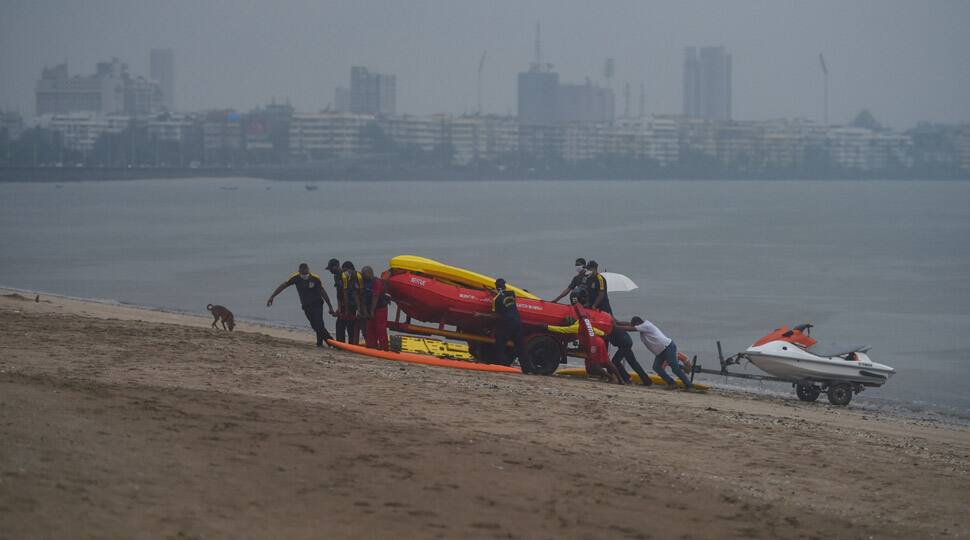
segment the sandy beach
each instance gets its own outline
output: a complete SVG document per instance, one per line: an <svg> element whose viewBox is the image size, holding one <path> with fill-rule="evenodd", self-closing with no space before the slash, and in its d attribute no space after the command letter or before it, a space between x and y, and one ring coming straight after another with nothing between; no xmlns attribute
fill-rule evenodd
<svg viewBox="0 0 970 540"><path fill-rule="evenodd" d="M482 373L400 364L314 348L310 333L241 323L232 334L209 328L211 319L74 300L0 291L0 538L967 538L970 532L970 429L828 405L713 391L699 395L573 379Z"/></svg>

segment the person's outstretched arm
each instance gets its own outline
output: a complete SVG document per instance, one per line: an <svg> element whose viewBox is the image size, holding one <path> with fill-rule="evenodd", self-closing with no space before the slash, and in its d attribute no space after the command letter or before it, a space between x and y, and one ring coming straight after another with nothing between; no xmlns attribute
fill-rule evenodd
<svg viewBox="0 0 970 540"><path fill-rule="evenodd" d="M269 298L266 303L267 307L271 307L273 303L274 298L284 290L288 287L293 284L294 277L293 277L284 282L279 285L273 292Z"/></svg>
<svg viewBox="0 0 970 540"><path fill-rule="evenodd" d="M631 332L636 330L635 326L629 323L622 322L614 319L614 328L618 329L622 331Z"/></svg>
<svg viewBox="0 0 970 540"><path fill-rule="evenodd" d="M571 292L572 288L568 285L559 295L552 300L551 301L552 303L556 303Z"/></svg>

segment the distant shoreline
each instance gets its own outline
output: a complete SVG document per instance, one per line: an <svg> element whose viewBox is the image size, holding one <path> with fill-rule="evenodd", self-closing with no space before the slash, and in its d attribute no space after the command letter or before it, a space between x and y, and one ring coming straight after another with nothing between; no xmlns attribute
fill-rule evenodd
<svg viewBox="0 0 970 540"><path fill-rule="evenodd" d="M645 174L638 177L627 175L599 175L581 174L577 171L502 171L496 169L420 167L383 164L343 164L339 166L297 166L218 168L194 168L146 167L142 168L102 167L0 167L0 183L25 182L52 183L84 181L110 181L202 178L235 178L244 177L269 180L304 182L343 181L495 181L566 180L667 181L672 180L735 181L754 180L777 181L856 181L872 180L895 181L926 181L930 180L957 181L970 180L970 175L911 174L899 175L851 175L847 174L815 175L753 173L711 174L691 174L685 171L677 171L662 175Z"/></svg>

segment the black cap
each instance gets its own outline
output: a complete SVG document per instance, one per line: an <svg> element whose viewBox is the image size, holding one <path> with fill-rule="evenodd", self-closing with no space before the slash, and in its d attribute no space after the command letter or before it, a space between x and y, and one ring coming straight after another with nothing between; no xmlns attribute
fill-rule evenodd
<svg viewBox="0 0 970 540"><path fill-rule="evenodd" d="M495 281L495 285L496 289L504 289L506 285L506 281L504 279L500 278Z"/></svg>
<svg viewBox="0 0 970 540"><path fill-rule="evenodd" d="M338 259L333 258L328 261L326 268L326 270L330 270L339 269L340 265L340 263Z"/></svg>
<svg viewBox="0 0 970 540"><path fill-rule="evenodd" d="M584 266L586 265L586 261L585 259L580 257L575 260L575 265L578 266Z"/></svg>
<svg viewBox="0 0 970 540"><path fill-rule="evenodd" d="M344 271L349 270L355 269L354 265L351 261L347 260L348 261L344 261L341 267Z"/></svg>
<svg viewBox="0 0 970 540"><path fill-rule="evenodd" d="M589 269L598 268L598 264L595 260L591 260L586 264L586 268Z"/></svg>

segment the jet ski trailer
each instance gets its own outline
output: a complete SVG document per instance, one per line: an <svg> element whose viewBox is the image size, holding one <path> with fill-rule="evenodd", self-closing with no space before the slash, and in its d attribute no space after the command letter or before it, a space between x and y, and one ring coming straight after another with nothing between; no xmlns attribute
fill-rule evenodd
<svg viewBox="0 0 970 540"><path fill-rule="evenodd" d="M799 400L813 402L825 391L831 404L839 406L848 405L854 394L860 393L867 387L879 387L886 383L896 372L892 367L874 362L868 357L869 346L840 346L822 345L810 336L812 324L801 324L791 328L784 326L759 339L744 351L725 358L719 340L716 345L721 370L694 368L697 372L756 380L763 380L792 383ZM734 373L728 371L729 366L739 365L743 359L753 364L768 375Z"/></svg>

